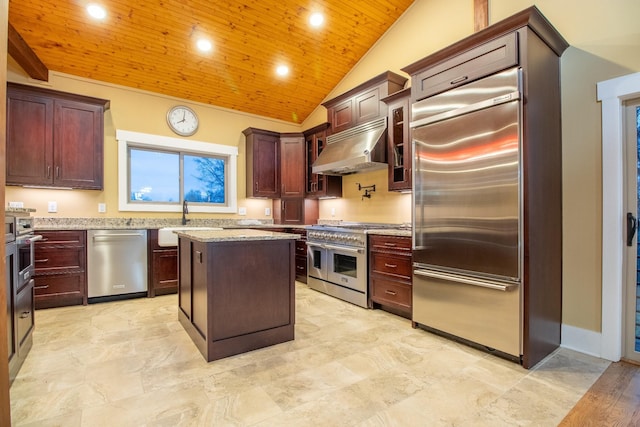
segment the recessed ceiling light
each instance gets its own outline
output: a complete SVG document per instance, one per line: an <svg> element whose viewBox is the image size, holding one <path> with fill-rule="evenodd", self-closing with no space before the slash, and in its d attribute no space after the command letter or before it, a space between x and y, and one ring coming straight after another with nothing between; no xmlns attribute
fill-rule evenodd
<svg viewBox="0 0 640 427"><path fill-rule="evenodd" d="M92 3L87 6L87 11L92 18L103 20L106 16L106 10L100 5Z"/></svg>
<svg viewBox="0 0 640 427"><path fill-rule="evenodd" d="M289 73L289 69L288 66L284 65L279 65L276 69L276 73L280 76L285 76Z"/></svg>
<svg viewBox="0 0 640 427"><path fill-rule="evenodd" d="M310 15L309 20L310 25L314 27L319 27L323 24L324 20L324 16L320 13L319 12L315 12Z"/></svg>
<svg viewBox="0 0 640 427"><path fill-rule="evenodd" d="M208 52L212 50L212 42L207 39L201 38L197 40L196 45L199 50L203 52Z"/></svg>

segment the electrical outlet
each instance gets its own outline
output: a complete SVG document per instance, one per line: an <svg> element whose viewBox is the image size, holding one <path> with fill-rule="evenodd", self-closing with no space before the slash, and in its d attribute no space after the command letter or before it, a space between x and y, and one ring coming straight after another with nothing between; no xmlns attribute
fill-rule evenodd
<svg viewBox="0 0 640 427"><path fill-rule="evenodd" d="M58 209L56 201L49 201L48 204L48 212L51 213L56 213Z"/></svg>
<svg viewBox="0 0 640 427"><path fill-rule="evenodd" d="M9 202L9 207L12 208L23 208L24 206L23 202L19 202L13 201L15 202Z"/></svg>
<svg viewBox="0 0 640 427"><path fill-rule="evenodd" d="M267 207L266 206L264 213L265 211L265 216L270 216L271 214L271 208Z"/></svg>
<svg viewBox="0 0 640 427"><path fill-rule="evenodd" d="M98 206L98 212L101 213L106 213L106 204L104 203L99 203Z"/></svg>
<svg viewBox="0 0 640 427"><path fill-rule="evenodd" d="M238 215L246 215L247 213L246 207L239 207L238 210Z"/></svg>
<svg viewBox="0 0 640 427"><path fill-rule="evenodd" d="M336 209L335 208L331 208L331 216L334 217L335 217L336 211Z"/></svg>

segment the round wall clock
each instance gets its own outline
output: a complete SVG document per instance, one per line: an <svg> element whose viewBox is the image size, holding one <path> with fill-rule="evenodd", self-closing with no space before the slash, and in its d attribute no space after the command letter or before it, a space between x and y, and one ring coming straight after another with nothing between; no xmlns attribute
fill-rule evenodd
<svg viewBox="0 0 640 427"><path fill-rule="evenodd" d="M181 136L190 136L196 133L199 125L198 115L189 107L179 105L171 108L167 114L167 122L172 131Z"/></svg>

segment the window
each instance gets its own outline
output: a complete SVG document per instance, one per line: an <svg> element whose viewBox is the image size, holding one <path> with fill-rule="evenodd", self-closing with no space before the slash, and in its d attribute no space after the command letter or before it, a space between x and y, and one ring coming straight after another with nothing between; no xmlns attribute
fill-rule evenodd
<svg viewBox="0 0 640 427"><path fill-rule="evenodd" d="M236 212L237 147L233 147L209 143L117 130L116 135L118 146L119 207L120 211L142 211L181 212L183 200L189 201L190 212Z"/></svg>

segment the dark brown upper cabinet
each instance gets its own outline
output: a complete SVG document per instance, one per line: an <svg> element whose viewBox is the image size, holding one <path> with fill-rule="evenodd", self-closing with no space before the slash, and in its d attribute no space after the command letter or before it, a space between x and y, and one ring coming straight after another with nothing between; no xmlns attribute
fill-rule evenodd
<svg viewBox="0 0 640 427"><path fill-rule="evenodd" d="M243 132L246 138L246 197L280 198L280 143L279 145L280 134L275 132L253 128L247 128Z"/></svg>
<svg viewBox="0 0 640 427"><path fill-rule="evenodd" d="M326 145L327 130L330 124L324 123L304 132L306 151L306 159L305 163L306 167L306 187L305 191L308 198L316 198L342 197L342 177L316 174L312 173L312 166L315 161Z"/></svg>
<svg viewBox="0 0 640 427"><path fill-rule="evenodd" d="M7 140L6 163L6 184L11 185L57 187L101 190L103 185L104 112L109 108L109 101L17 84L9 83L7 89Z"/></svg>
<svg viewBox="0 0 640 427"><path fill-rule="evenodd" d="M341 95L322 104L327 110L327 119L330 124L329 133L333 134L348 129L353 126L387 116L387 107L381 100L385 97L402 89L408 79L392 72L388 71L377 76Z"/></svg>
<svg viewBox="0 0 640 427"><path fill-rule="evenodd" d="M410 120L410 100L411 88L407 88L383 99L388 107L388 121L387 148L388 170L388 191L408 191L412 189L412 155L409 124Z"/></svg>

